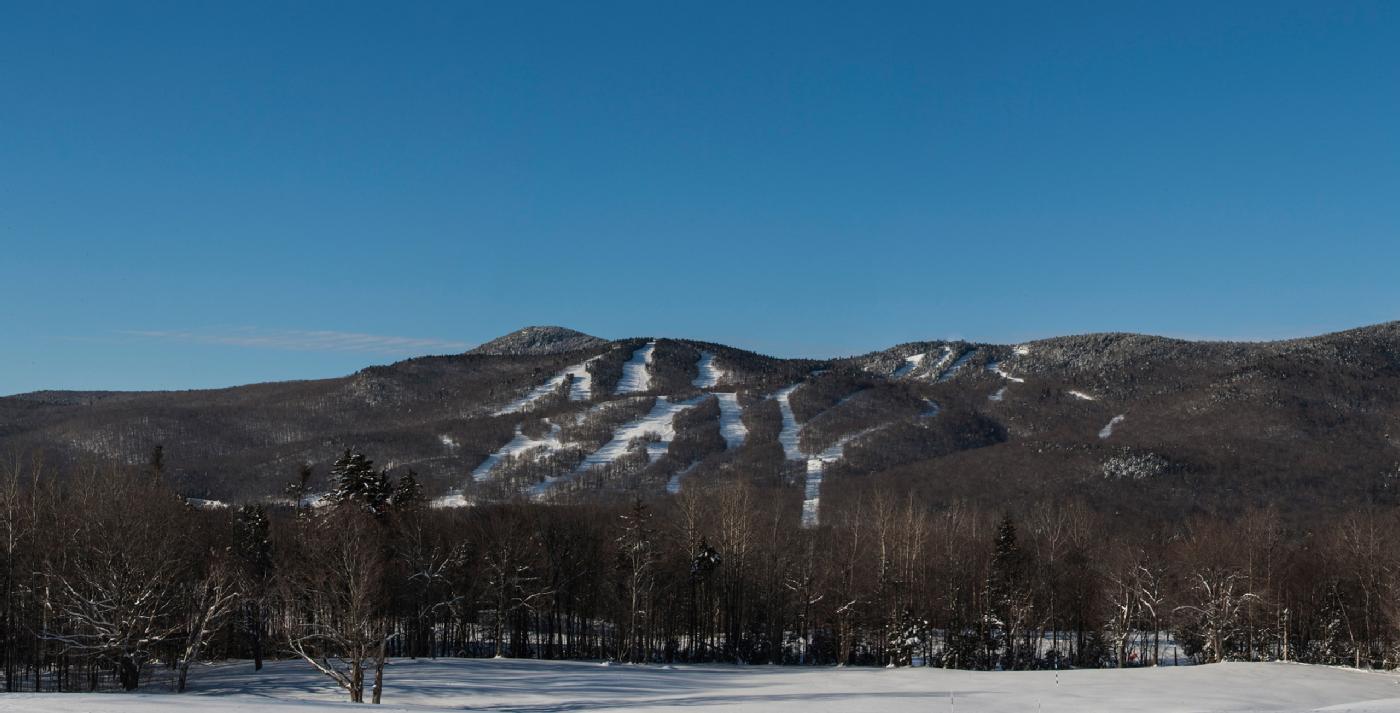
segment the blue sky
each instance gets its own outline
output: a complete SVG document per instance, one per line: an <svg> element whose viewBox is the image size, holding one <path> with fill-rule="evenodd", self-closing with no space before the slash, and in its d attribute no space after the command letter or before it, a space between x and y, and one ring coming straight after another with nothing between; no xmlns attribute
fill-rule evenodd
<svg viewBox="0 0 1400 713"><path fill-rule="evenodd" d="M44 388L186 388L337 375L416 354L453 352L527 324L562 324L603 336L691 336L783 355L837 356L927 337L1001 341L1114 329L1206 338L1272 338L1316 333L1400 318L1400 3L759 3L0 2L0 394Z"/></svg>

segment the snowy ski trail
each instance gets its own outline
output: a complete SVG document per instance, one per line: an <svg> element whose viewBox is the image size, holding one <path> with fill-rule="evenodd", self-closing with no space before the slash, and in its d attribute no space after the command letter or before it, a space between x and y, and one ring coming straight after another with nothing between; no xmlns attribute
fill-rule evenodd
<svg viewBox="0 0 1400 713"><path fill-rule="evenodd" d="M616 394L625 394L645 392L651 389L651 375L650 370L654 357L655 341L650 341L633 353L631 359L623 365L623 372L616 389Z"/></svg>
<svg viewBox="0 0 1400 713"><path fill-rule="evenodd" d="M1107 439L1113 434L1115 426L1124 421L1126 417L1122 413L1112 418L1109 423L1100 430L1098 435L1100 439Z"/></svg>
<svg viewBox="0 0 1400 713"><path fill-rule="evenodd" d="M953 378L963 366L975 356L978 350L974 348L960 355L948 368L938 375L937 380L939 383L946 382Z"/></svg>
<svg viewBox="0 0 1400 713"><path fill-rule="evenodd" d="M542 447L551 451L559 448L562 444L559 438L560 428L558 424L550 423L550 431L546 436L537 439L524 434L519 426L516 427L514 438L495 452L490 455L472 471L471 476L477 483L488 479L492 470L503 461L508 458L517 457L525 453Z"/></svg>
<svg viewBox="0 0 1400 713"><path fill-rule="evenodd" d="M891 378L898 379L904 377L914 370L921 366L928 356L928 353L920 353L904 358L903 362L893 373Z"/></svg>
<svg viewBox="0 0 1400 713"><path fill-rule="evenodd" d="M849 443L883 427L881 425L843 436L833 444L816 455L807 459L804 486L804 496L801 521L802 527L807 528L816 527L819 523L820 495L826 465L838 461L844 457L844 450Z"/></svg>
<svg viewBox="0 0 1400 713"><path fill-rule="evenodd" d="M1016 383L1024 383L1026 379L1013 376L1006 372L1003 368L1001 362L995 360L988 363L986 367L987 371L995 374L1009 381Z"/></svg>
<svg viewBox="0 0 1400 713"><path fill-rule="evenodd" d="M787 460L801 460L804 456L799 446L800 428L796 421L790 402L790 395L803 384L800 381L799 383L786 387L773 394L772 398L778 402L782 416L782 428L779 435L779 440Z"/></svg>
<svg viewBox="0 0 1400 713"><path fill-rule="evenodd" d="M622 425L614 431L612 440L589 455L568 475L543 481L531 489L531 494L536 497L543 495L560 480L570 479L586 473L594 468L611 464L627 453L633 440L650 434L657 436L659 440L648 442L646 448L649 463L665 455L676 434L674 419L678 414L699 404L708 396L702 396L683 401L675 401L668 397L659 397L649 413L641 418Z"/></svg>
<svg viewBox="0 0 1400 713"><path fill-rule="evenodd" d="M1096 398L1084 392L1076 390L1070 390L1066 392L1072 396L1081 400L1090 401L1095 401Z"/></svg>
<svg viewBox="0 0 1400 713"><path fill-rule="evenodd" d="M725 376L725 372L716 365L716 355L711 352L702 350L700 358L697 363L698 376L691 383L697 388L705 389L714 387Z"/></svg>
<svg viewBox="0 0 1400 713"><path fill-rule="evenodd" d="M739 403L737 393L717 393L713 395L717 398L720 412L719 418L720 432L726 443L726 448L732 450L743 445L748 435L748 430L742 419L742 407Z"/></svg>
<svg viewBox="0 0 1400 713"><path fill-rule="evenodd" d="M592 377L587 367L599 357L594 357L586 361L569 367L551 377L548 381L540 385L493 413L497 416L523 412L539 401L557 392L566 381L570 382L569 393L569 401L585 401L591 399L592 395L591 387Z"/></svg>

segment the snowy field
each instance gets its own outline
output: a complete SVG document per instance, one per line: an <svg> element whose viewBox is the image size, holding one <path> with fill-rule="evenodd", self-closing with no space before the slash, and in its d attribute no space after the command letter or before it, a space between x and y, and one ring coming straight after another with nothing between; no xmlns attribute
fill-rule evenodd
<svg viewBox="0 0 1400 713"><path fill-rule="evenodd" d="M605 666L593 663L450 659L434 661L394 660L387 670L383 711L482 711L548 713L570 711L738 711L766 713L1046 712L1199 711L1400 711L1400 676L1294 664L1240 663L1147 669L1013 672L972 672L935 669L811 668L769 666ZM191 672L191 692L181 695L157 692L130 694L0 694L0 711L27 711L35 713L174 713L181 711L295 713L367 709L347 702L343 693L302 662L271 662L258 674L244 662L202 667Z"/></svg>

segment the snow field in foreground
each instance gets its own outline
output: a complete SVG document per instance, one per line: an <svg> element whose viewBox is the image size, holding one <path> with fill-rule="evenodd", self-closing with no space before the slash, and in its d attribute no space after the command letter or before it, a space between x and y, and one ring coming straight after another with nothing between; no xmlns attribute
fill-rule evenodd
<svg viewBox="0 0 1400 713"><path fill-rule="evenodd" d="M501 713L587 711L650 713L704 710L770 713L866 712L910 713L948 710L954 713L1100 713L1134 711L1159 713L1334 710L1375 713L1400 713L1400 679L1395 675L1283 663L1234 663L1179 667L1053 671L979 672L921 668L903 669L709 665L644 666L503 659L392 660L385 672L384 710L426 713L484 709ZM273 661L256 674L248 661L198 667L190 673L190 693L80 694L0 694L0 710L39 713L180 713L193 710L215 713L293 713L370 710L352 703L326 678L300 661Z"/></svg>
<svg viewBox="0 0 1400 713"><path fill-rule="evenodd" d="M656 342L651 341L635 351L629 361L624 363L622 375L616 389L616 394L625 394L647 392L651 387L651 375L650 371Z"/></svg>

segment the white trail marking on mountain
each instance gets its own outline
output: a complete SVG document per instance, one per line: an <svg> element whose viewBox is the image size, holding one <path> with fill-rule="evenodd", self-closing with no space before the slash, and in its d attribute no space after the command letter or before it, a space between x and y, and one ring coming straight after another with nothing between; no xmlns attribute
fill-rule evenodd
<svg viewBox="0 0 1400 713"><path fill-rule="evenodd" d="M958 357L957 360L937 377L938 382L945 382L951 379L969 361L976 355L978 349L971 349Z"/></svg>
<svg viewBox="0 0 1400 713"><path fill-rule="evenodd" d="M1084 392L1076 390L1069 390L1067 393L1072 396L1081 400L1090 401L1095 401L1096 398Z"/></svg>
<svg viewBox="0 0 1400 713"><path fill-rule="evenodd" d="M892 375L892 378L898 379L905 376L922 365L925 360L928 356L928 353L920 353L904 358L904 363L899 366Z"/></svg>
<svg viewBox="0 0 1400 713"><path fill-rule="evenodd" d="M820 493L826 465L838 461L844 457L844 449L851 442L883 427L878 426L843 436L833 444L816 455L807 459L804 486L804 495L801 524L805 528L816 527L819 523Z"/></svg>
<svg viewBox="0 0 1400 713"><path fill-rule="evenodd" d="M996 402L1000 402L1003 401L1005 394L1008 388L1007 386L1002 386L994 393L988 396L988 400Z"/></svg>
<svg viewBox="0 0 1400 713"><path fill-rule="evenodd" d="M571 474L546 480L533 487L530 492L537 497L545 493L560 480L579 476L594 468L611 464L627 453L633 440L650 434L657 436L659 440L648 442L646 448L649 463L665 455L676 434L674 419L678 414L699 404L707 397L703 396L679 402L674 401L669 397L659 397L649 413L643 417L623 425L614 431L612 440L586 457Z"/></svg>
<svg viewBox="0 0 1400 713"><path fill-rule="evenodd" d="M692 472L700 463L700 461L695 461L683 469L673 474L668 480L666 487L666 492L671 495L676 495L681 492L682 484L682 480Z"/></svg>
<svg viewBox="0 0 1400 713"><path fill-rule="evenodd" d="M742 408L735 393L716 393L720 413L719 417L720 431L726 443L726 448L732 450L743 445L749 432L742 420Z"/></svg>
<svg viewBox="0 0 1400 713"><path fill-rule="evenodd" d="M697 363L698 376L691 383L697 388L705 389L714 387L725 376L725 372L716 365L716 355L711 352L702 350L700 358Z"/></svg>
<svg viewBox="0 0 1400 713"><path fill-rule="evenodd" d="M592 378L587 366L599 357L595 357L579 364L573 365L554 375L549 380L498 410L493 414L498 416L525 411L539 401L557 392L566 381L570 381L569 396L570 401L585 401L590 399Z"/></svg>
<svg viewBox="0 0 1400 713"><path fill-rule="evenodd" d="M787 460L801 460L804 455L799 447L800 437L800 427L797 423L790 402L790 395L803 384L799 383L784 388L773 394L772 398L778 402L782 416L782 428L779 435L779 441L782 446Z"/></svg>
<svg viewBox="0 0 1400 713"><path fill-rule="evenodd" d="M651 341L635 351L629 361L624 364L621 378L617 386L616 393L621 394L637 393L651 390L651 377L650 368L654 357L655 341Z"/></svg>
<svg viewBox="0 0 1400 713"><path fill-rule="evenodd" d="M559 439L560 429L559 425L551 423L549 433L541 438L534 438L523 433L521 428L517 425L514 438L488 457L472 471L472 477L475 481L480 482L487 480L490 476L491 471L505 459L519 456L527 452L542 448L551 451L558 449L562 444Z"/></svg>
<svg viewBox="0 0 1400 713"><path fill-rule="evenodd" d="M992 361L986 365L987 371L991 372L1009 381L1016 383L1024 383L1026 379L1012 376L1003 369L1000 361Z"/></svg>
<svg viewBox="0 0 1400 713"><path fill-rule="evenodd" d="M1124 421L1126 417L1122 413L1112 418L1109 423L1100 430L1098 435L1100 439L1107 439L1113 434L1115 426Z"/></svg>

